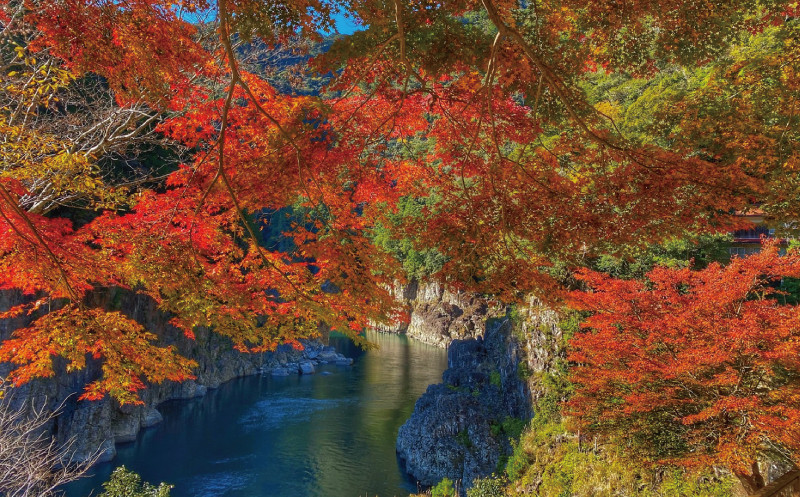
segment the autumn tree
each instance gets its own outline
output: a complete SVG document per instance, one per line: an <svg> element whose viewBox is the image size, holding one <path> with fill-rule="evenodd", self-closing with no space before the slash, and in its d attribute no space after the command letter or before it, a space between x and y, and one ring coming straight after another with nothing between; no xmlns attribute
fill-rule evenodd
<svg viewBox="0 0 800 497"><path fill-rule="evenodd" d="M1 24L20 48L5 76L22 80L5 87L4 99L22 104L1 109L5 137L0 196L0 289L20 289L32 298L0 317L29 313L34 321L0 346L0 360L16 363L15 382L52 374L52 356L65 356L71 369L83 367L88 356L104 360L104 376L87 388L85 399L109 394L130 403L145 381L190 378L192 363L153 342L156 338L126 316L89 305L91 292L117 285L152 297L190 338L196 326L207 326L230 338L239 350L265 350L315 334L320 320L355 337L369 323L393 318L393 301L387 289L401 273L397 260L373 242L375 226L396 226L398 237L415 241L415 251L436 251L443 263L438 279L515 300L530 291L547 292L556 286L547 269L556 261L575 267L589 255L696 231L721 231L736 224L732 212L781 187L782 172L793 163L784 152L759 167L732 154L702 153L700 144L637 140L618 129L613 116L586 96L587 75L596 70L652 77L666 67L707 66L752 33L793 30L796 4L788 0L697 2L674 0L610 3L602 0L393 2L362 0L358 2L223 0L217 2L4 0ZM361 20L365 30L337 41L311 65L331 80L317 95L283 95L249 62L247 43L274 48L299 35L314 38L333 29L337 9ZM124 138L140 140L146 133L189 152L161 183L111 186L95 166L96 155ZM48 123L58 112L71 119L79 109L58 107L63 90L96 79L112 97L109 117L77 134L50 126L18 129L20 121ZM298 219L284 234L294 242L290 253L262 246L253 213L293 206ZM778 131L767 116L739 134L718 133L719 140L783 149L786 140L757 140ZM75 223L52 207L78 197L95 212L89 222ZM399 223L390 216L406 199L418 199L426 208ZM773 49L769 68L792 75L796 60ZM790 103L793 84L770 86L771 93ZM753 78L718 78L719 85L755 84ZM718 92L697 95L705 103ZM719 75L735 63L713 68Z"/></svg>
<svg viewBox="0 0 800 497"><path fill-rule="evenodd" d="M169 146L162 137L153 132L156 125L166 117L142 98L123 103L117 100L104 80L94 75L80 77L46 49L37 49L34 43L38 36L31 26L20 21L25 11L22 3L13 3L4 10L9 19L0 26L0 69L3 75L3 90L0 94L2 150L0 161L0 177L17 180L24 185L25 192L19 200L19 206L27 212L43 215L62 208L93 209L119 208L130 202L128 196L141 184L156 181L165 172L154 165L150 156L166 156L165 148Z"/></svg>
<svg viewBox="0 0 800 497"><path fill-rule="evenodd" d="M176 355L173 349L153 345L155 337L123 314L89 306L88 293L101 288L118 285L146 293L174 315L173 323L191 337L195 326L205 325L231 337L240 350L263 350L316 333L320 320L354 335L371 320L385 319L390 306L385 283L393 277L385 255L378 252L363 233L369 211L361 205L370 197L392 196L395 178L358 161L353 147L333 147L333 134L318 99L282 97L264 80L239 68L230 36L206 50L198 30L169 9L143 3L131 10L114 5L43 5L35 12L18 3L7 5L5 29L40 30L17 54L42 49L70 73L69 79L102 77L119 110L145 104L153 113L164 112L172 117L115 127L111 118L101 121L100 141L106 144L133 125L132 136L143 126L158 122L159 135L197 153L169 176L161 191L140 188L132 202L103 203L92 221L81 226L37 208L35 185L48 180L42 161L82 162L87 166L65 182L68 196L73 183L83 192L95 189L90 153L64 153L60 142L45 148L40 129L8 133L8 162L2 184L2 287L40 295L7 311L2 317L32 314L47 304L48 311L1 345L0 359L20 365L11 375L16 384L53 373L52 355L68 358L67 371L84 367L88 355L104 360L103 377L87 387L84 398L95 399L109 392L122 402L133 402L144 381L180 380L190 377L193 363ZM293 234L297 249L291 255L264 249L248 213L294 205L306 215ZM36 87L20 96L26 119L48 119L60 97L41 101ZM142 50L141 25L152 27L156 52ZM220 84L227 74L213 64L215 54L225 58L230 82ZM24 77L44 84L35 69ZM102 55L87 57L93 49L104 51ZM56 158L33 156L44 151ZM26 59L17 64L36 64Z"/></svg>
<svg viewBox="0 0 800 497"><path fill-rule="evenodd" d="M727 267L714 263L702 270L657 268L648 273L646 281L617 279L587 270L580 275L590 290L573 293L575 307L592 313L571 342L572 379L576 386L568 407L584 431L608 435L627 447L631 455L653 463L666 463L692 467L722 466L731 469L750 493L765 485L757 463L763 456L796 464L800 453L800 406L798 394L800 371L800 307L782 304L778 297L781 279L800 275L800 254L793 252L781 258L777 243L766 245L761 253L744 259L735 258Z"/></svg>

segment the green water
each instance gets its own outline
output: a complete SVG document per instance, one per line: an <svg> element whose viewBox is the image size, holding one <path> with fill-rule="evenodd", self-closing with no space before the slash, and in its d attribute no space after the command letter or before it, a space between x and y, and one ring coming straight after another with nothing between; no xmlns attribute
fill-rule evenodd
<svg viewBox="0 0 800 497"><path fill-rule="evenodd" d="M316 375L283 377L257 376L234 380L198 399L168 402L159 406L165 422L141 433L136 442L117 446L119 455L113 462L93 468L94 476L70 485L67 497L83 497L100 492L100 485L115 467L122 464L142 475L146 481L172 483L174 497L309 497L406 496L417 487L403 473L395 455L395 441L398 428L412 412L415 401L431 383L438 383L446 366L446 352L396 335L370 335L381 348L363 353L344 339L332 339L332 345L356 360L352 367L321 366Z"/></svg>

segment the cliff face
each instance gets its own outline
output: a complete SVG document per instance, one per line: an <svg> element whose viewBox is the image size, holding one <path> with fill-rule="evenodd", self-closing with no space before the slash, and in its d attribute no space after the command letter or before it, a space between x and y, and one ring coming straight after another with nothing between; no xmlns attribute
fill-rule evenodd
<svg viewBox="0 0 800 497"><path fill-rule="evenodd" d="M537 385L537 373L548 371L561 350L557 314L532 301L513 321L507 318L487 321L483 337L466 340L458 340L449 345L448 368L443 375L443 383L430 386L417 403L410 419L400 428L397 441L397 451L408 473L425 486L433 485L445 477L461 482L462 490L469 487L475 478L487 476L497 471L502 457L511 451L509 440L533 415L532 406L541 391Z"/></svg>
<svg viewBox="0 0 800 497"><path fill-rule="evenodd" d="M122 406L108 398L98 401L77 401L84 386L101 376L100 362L89 360L84 370L74 373L66 374L64 361L56 360L54 378L35 380L15 390L11 400L19 410L44 405L52 411L61 405L61 411L51 429L59 442L63 444L73 439L71 450L75 461L87 460L98 450L102 453L100 461L111 460L116 453L114 444L134 440L140 429L154 425L163 419L155 406L167 400L191 398L204 395L208 390L234 378L262 372L280 375L313 373L316 364L332 362L347 364L352 362L316 340L304 342L305 350L299 351L287 346L281 346L274 352L259 354L246 354L235 351L230 340L202 328L195 330L196 340L188 339L177 329L169 324L169 316L159 310L151 299L119 290L94 297L107 307L117 309L138 321L159 337L159 343L163 345L175 345L181 354L197 361L196 379L182 383L168 382L150 386L140 393L143 406ZM26 324L24 318L0 320L0 340L7 339L15 329ZM25 298L17 292L0 292L0 312ZM11 368L9 364L0 364L0 377L5 376Z"/></svg>
<svg viewBox="0 0 800 497"><path fill-rule="evenodd" d="M446 348L453 340L461 340L483 335L486 320L500 315L500 308L479 295L463 292L448 290L436 281L422 282L413 279L408 285L397 284L393 290L395 296L409 314L410 321L393 326L376 325L378 331L393 333L405 333L410 337L435 346Z"/></svg>

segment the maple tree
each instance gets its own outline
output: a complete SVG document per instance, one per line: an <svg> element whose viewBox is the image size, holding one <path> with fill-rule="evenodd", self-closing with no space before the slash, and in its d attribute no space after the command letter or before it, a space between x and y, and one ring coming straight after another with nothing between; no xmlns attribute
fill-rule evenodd
<svg viewBox="0 0 800 497"><path fill-rule="evenodd" d="M647 281L615 279L601 273L586 271L579 276L592 290L573 293L573 305L592 314L582 325L585 330L571 339L575 393L567 405L570 413L576 415L582 429L623 439L628 450L648 461L698 467L723 466L731 469L751 492L765 485L756 463L763 454L797 464L800 418L799 385L800 371L800 307L782 304L778 297L781 278L800 276L800 254L794 251L781 258L778 243L772 242L760 253L744 259L736 258L726 267L714 262L702 270L657 268L647 273Z"/></svg>
<svg viewBox="0 0 800 497"><path fill-rule="evenodd" d="M437 276L451 283L512 299L556 285L546 270L555 260L578 265L585 255L697 231L722 231L737 223L731 213L767 191L781 191L781 171L794 164L782 151L763 167L739 160L735 154L699 154L696 142L682 146L634 140L619 132L612 117L590 101L581 86L597 67L651 78L663 65L706 64L729 47L724 41L771 29L790 33L798 5L788 0L695 2L637 0L624 6L599 0L518 3L506 1L389 2L362 0L356 2L224 0L215 2L72 0L2 1L4 73L17 81L5 86L1 124L4 134L0 197L0 289L19 289L32 298L0 316L30 315L33 321L0 346L0 359L19 365L11 378L18 383L52 374L52 356L66 356L72 369L83 367L86 354L104 360L104 375L83 394L91 400L109 392L123 402L133 402L144 381L190 378L192 362L153 342L153 336L123 314L90 307L87 296L100 289L118 285L152 297L189 337L201 325L230 337L239 350L264 350L317 333L321 321L358 339L364 326L393 317L390 283L403 276L398 261L373 241L375 226L396 226L397 238L413 239L418 250L435 250L445 263ZM337 8L359 18L366 29L336 42L310 65L331 79L318 96L280 94L242 56L246 42L274 47L298 35L313 37L333 27ZM187 153L162 183L109 181L103 160L146 138L177 146ZM64 95L94 77L103 83L109 116L70 135L52 117L72 118L82 106L59 106ZM292 207L297 220L285 234L294 241L291 253L263 247L252 214ZM57 209L73 203L96 210L88 221L75 222ZM426 205L417 216L398 219L390 215L409 198ZM797 61L773 49L770 66L785 71ZM788 103L795 88L791 81L770 89ZM721 85L752 84L751 78L718 78ZM764 119L746 130L764 137ZM748 144L755 140L743 131L730 139ZM40 317L44 304L57 310ZM194 22L209 13L213 22ZM783 148L782 139L764 146Z"/></svg>

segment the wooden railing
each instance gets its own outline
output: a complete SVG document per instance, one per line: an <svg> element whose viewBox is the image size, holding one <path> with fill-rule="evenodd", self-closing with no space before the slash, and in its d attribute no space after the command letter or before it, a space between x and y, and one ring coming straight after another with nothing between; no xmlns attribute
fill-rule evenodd
<svg viewBox="0 0 800 497"><path fill-rule="evenodd" d="M754 494L753 497L800 497L800 470L794 470L789 472L777 480L768 485Z"/></svg>

